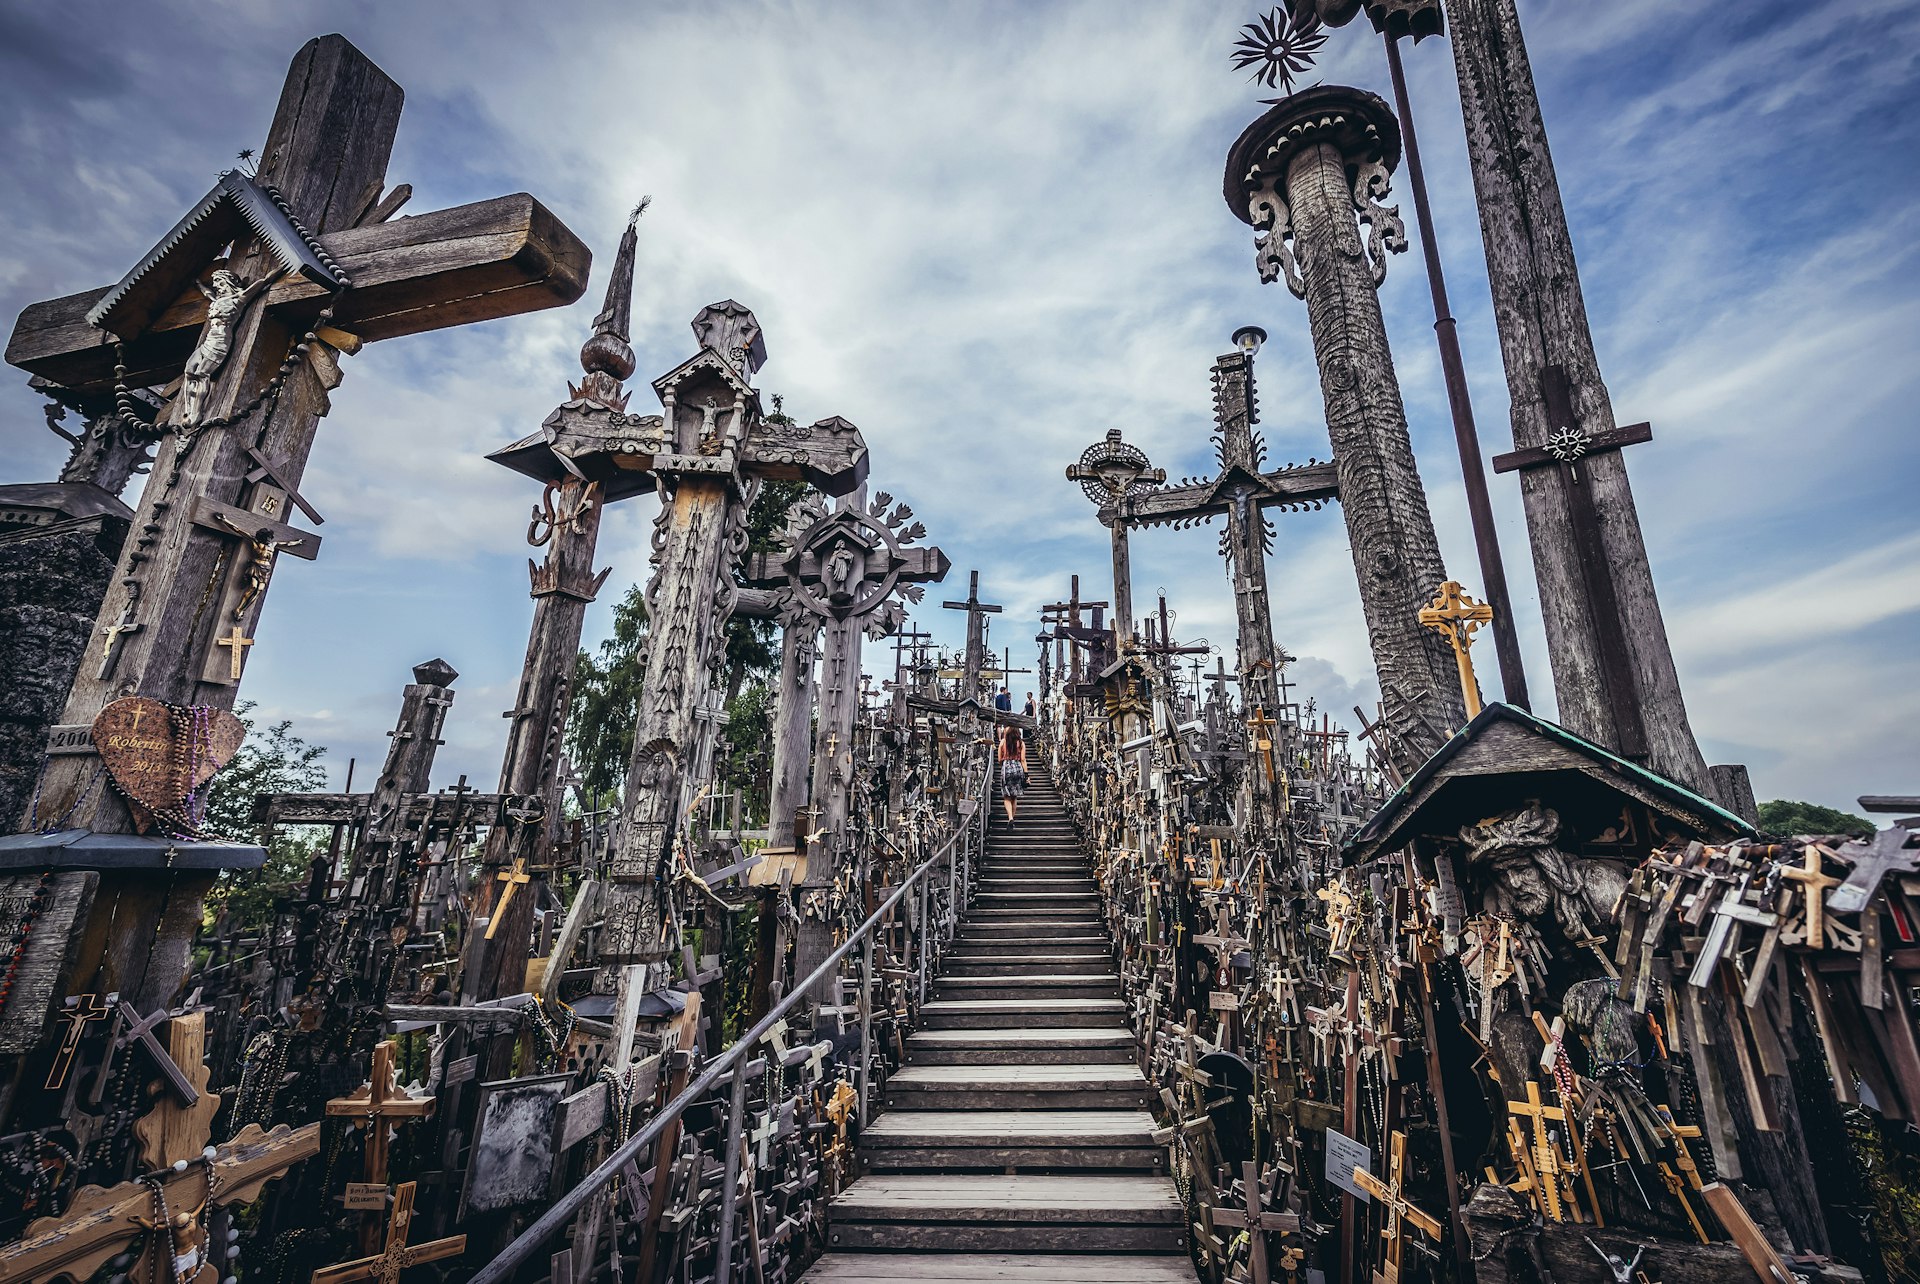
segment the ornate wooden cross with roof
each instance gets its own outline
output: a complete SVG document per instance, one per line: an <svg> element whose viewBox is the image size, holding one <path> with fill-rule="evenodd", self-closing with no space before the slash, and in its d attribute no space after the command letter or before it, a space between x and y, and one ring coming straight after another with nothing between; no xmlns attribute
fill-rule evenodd
<svg viewBox="0 0 1920 1284"><path fill-rule="evenodd" d="M274 552L312 553L319 539L286 523L290 505L316 515L297 489L331 390L341 380L338 358L364 343L570 303L583 289L590 257L583 244L532 197L522 194L390 222L410 189L385 189L385 174L403 100L400 87L344 39L332 35L307 43L293 61L255 176L231 170L118 284L30 306L19 316L6 360L68 390L130 397L153 385L172 398L158 420L167 433L97 623L113 663L81 668L61 722L85 726L114 698L136 693L180 705L231 707L253 643ZM94 833L125 833L133 824L113 790L86 791L97 761L78 753L52 757L42 773L42 809Z"/></svg>
<svg viewBox="0 0 1920 1284"><path fill-rule="evenodd" d="M552 447L584 475L645 473L664 497L653 538L656 570L645 593L649 612L645 687L638 712L621 839L613 855L599 962L621 966L659 961L666 956L670 888L681 853L676 844L692 799L705 782L695 770L718 727L695 716L717 690L725 626L738 592L731 570L745 549L748 509L763 479L803 479L830 495L847 494L865 481L867 448L857 426L837 416L808 425L764 415L759 394L750 381L768 355L758 321L747 307L728 299L701 310L691 325L700 351L652 384L665 412L657 417L609 413L571 427ZM614 1066L623 1065L631 1049L633 1011L644 989L627 966L618 980Z"/></svg>

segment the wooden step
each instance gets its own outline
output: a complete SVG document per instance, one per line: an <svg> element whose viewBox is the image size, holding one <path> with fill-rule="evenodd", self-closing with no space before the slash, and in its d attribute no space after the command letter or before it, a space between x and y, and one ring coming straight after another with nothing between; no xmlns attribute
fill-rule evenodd
<svg viewBox="0 0 1920 1284"><path fill-rule="evenodd" d="M1117 1256L984 1253L958 1254L896 1254L884 1252L829 1252L800 1278L800 1284L896 1284L907 1279L931 1284L1196 1284L1196 1274L1186 1259L1169 1256Z"/></svg>
<svg viewBox="0 0 1920 1284"><path fill-rule="evenodd" d="M1078 975L1039 976L967 976L943 977L931 992L934 998L959 1000L1044 998L1055 999L1120 997L1118 976Z"/></svg>
<svg viewBox="0 0 1920 1284"><path fill-rule="evenodd" d="M1152 1142L1153 1118L1143 1110L1064 1109L1058 1110L921 1110L890 1109L862 1131L859 1142L861 1158L871 1170L982 1168L1000 1170L1024 1168L1164 1171L1167 1151Z"/></svg>
<svg viewBox="0 0 1920 1284"><path fill-rule="evenodd" d="M994 954L955 954L949 957L941 971L941 979L967 977L1010 977L1040 973L1055 975L1094 976L1115 976L1114 960L1102 952L1089 950L1080 954L1017 953L1002 957Z"/></svg>
<svg viewBox="0 0 1920 1284"><path fill-rule="evenodd" d="M1128 1010L1126 1003L1118 998L1067 999L1021 998L1016 1000L994 999L932 999L921 1006L922 1017L928 1029L973 1029L1071 1027L1124 1023Z"/></svg>
<svg viewBox="0 0 1920 1284"><path fill-rule="evenodd" d="M1096 922L1062 922L1049 920L1044 922L1026 923L1004 921L969 924L961 929L958 939L962 944L1008 942L1050 942L1079 944L1096 943L1106 945L1109 939L1104 931L1104 925Z"/></svg>
<svg viewBox="0 0 1920 1284"><path fill-rule="evenodd" d="M885 1104L892 1108L931 1111L1078 1109L1097 1110L1144 1109L1154 1095L1139 1070L1133 1063L1041 1064L908 1066L892 1075L885 1084Z"/></svg>
<svg viewBox="0 0 1920 1284"><path fill-rule="evenodd" d="M1136 1055L1136 1042L1129 1028L1117 1024L1104 1027L1072 1026L1044 1028L923 1029L910 1036L905 1047L909 1065L1109 1064L1132 1063Z"/></svg>
<svg viewBox="0 0 1920 1284"><path fill-rule="evenodd" d="M966 916L969 926L985 925L998 921L1023 920L1059 922L1072 922L1097 925L1102 922L1099 909L1093 908L1082 910L1073 906L1042 906L1029 908L1009 906L971 909Z"/></svg>
<svg viewBox="0 0 1920 1284"><path fill-rule="evenodd" d="M931 1251L1180 1253L1184 1247L1184 1212L1169 1177L1137 1175L1001 1175L951 1173L873 1175L857 1180L831 1202L828 1239L829 1247Z"/></svg>

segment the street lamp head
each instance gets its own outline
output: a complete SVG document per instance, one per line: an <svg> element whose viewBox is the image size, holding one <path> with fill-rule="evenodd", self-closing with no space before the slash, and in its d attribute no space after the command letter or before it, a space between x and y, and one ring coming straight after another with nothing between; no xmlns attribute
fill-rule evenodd
<svg viewBox="0 0 1920 1284"><path fill-rule="evenodd" d="M1261 327L1249 325L1237 329L1232 336L1232 342L1250 358L1256 355L1268 337L1266 333Z"/></svg>

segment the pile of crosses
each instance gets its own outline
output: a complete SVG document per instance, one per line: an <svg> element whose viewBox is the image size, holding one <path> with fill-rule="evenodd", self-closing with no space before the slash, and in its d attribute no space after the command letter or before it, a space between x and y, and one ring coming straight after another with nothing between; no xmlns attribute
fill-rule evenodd
<svg viewBox="0 0 1920 1284"><path fill-rule="evenodd" d="M525 194L397 220L410 189L385 185L401 89L343 38L324 37L296 56L258 171L231 170L117 285L28 308L7 357L87 424L60 484L6 489L38 531L84 530L115 564L92 601L51 603L45 619L82 621L47 645L69 662L70 688L32 733L20 827L0 852L0 1280L120 1278L354 1282L425 1264L470 1272L511 1246L552 1281L793 1279L824 1245L826 1203L853 1174L853 1145L909 1034L971 889L984 820L994 668L975 576L966 652L949 667L930 659L906 609L950 568L906 503L867 489L868 449L859 428L836 416L801 424L753 384L768 351L753 312L729 299L698 312L693 354L651 383L661 414L631 412L629 322L640 209L630 218L581 358L582 376L541 426L490 457L543 485L527 529L532 625L497 789L435 785L432 767L459 674L439 658L415 667L371 788L257 795L246 833L221 832L206 811L209 785L243 748L246 728L233 711L250 660L275 642L262 617L279 559L319 555L321 515L299 485L344 362L367 342L570 303L585 291L591 255L554 215ZM609 576L594 560L607 504L659 495L641 694L626 788L614 803L582 794L563 750L585 612ZM717 761L728 710L723 635L733 616L770 621L782 648L771 741L753 797ZM225 893L251 886L279 836L307 835L306 865L242 923ZM754 544L748 516L777 482L800 494L773 538ZM862 677L862 641L902 634L891 684ZM142 466L153 470L135 512L116 495ZM6 557L58 556L65 544L25 540ZM523 1233L571 1198L558 1232Z"/></svg>

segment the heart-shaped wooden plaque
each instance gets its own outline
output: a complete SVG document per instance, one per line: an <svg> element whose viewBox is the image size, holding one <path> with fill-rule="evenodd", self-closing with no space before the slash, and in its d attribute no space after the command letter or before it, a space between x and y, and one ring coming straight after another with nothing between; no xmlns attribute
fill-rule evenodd
<svg viewBox="0 0 1920 1284"><path fill-rule="evenodd" d="M145 833L154 813L176 820L188 796L212 778L237 752L245 738L245 724L225 709L178 707L155 699L135 696L114 701L102 710L92 725L92 740L117 788L133 804L137 826Z"/></svg>

